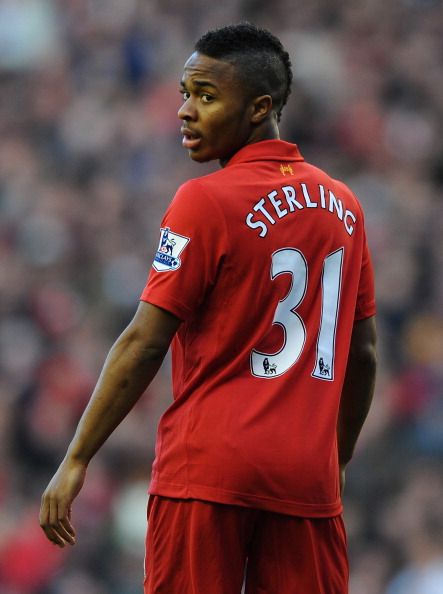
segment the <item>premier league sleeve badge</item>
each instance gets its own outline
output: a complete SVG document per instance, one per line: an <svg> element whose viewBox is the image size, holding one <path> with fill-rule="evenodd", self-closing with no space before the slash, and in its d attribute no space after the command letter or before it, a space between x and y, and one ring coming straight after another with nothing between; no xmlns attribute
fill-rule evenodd
<svg viewBox="0 0 443 594"><path fill-rule="evenodd" d="M183 251L190 240L191 239L171 231L169 227L160 229L160 240L158 249L153 262L153 268L158 272L174 271L178 269L181 265L180 255Z"/></svg>

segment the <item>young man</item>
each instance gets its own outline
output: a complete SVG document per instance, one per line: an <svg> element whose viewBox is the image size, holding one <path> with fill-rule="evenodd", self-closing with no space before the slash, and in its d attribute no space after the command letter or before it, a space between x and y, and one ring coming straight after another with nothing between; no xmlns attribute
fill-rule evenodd
<svg viewBox="0 0 443 594"><path fill-rule="evenodd" d="M292 77L290 61L280 42L268 32L243 23L208 33L200 39L185 66L181 86L184 101L179 113L183 143L193 161L220 160L220 171L185 183L178 191L164 217L158 250L136 316L111 349L92 397L63 462L43 495L40 522L48 538L59 546L76 542L70 518L71 504L81 488L90 459L134 405L156 373L172 341L174 402L160 420L150 493L145 594L239 594L245 577L247 594L346 594L348 571L340 492L344 483L344 473L371 402L375 372L375 343L373 274L365 238L363 212L355 197L345 185L305 162L296 146L279 140L278 121L289 94Z"/></svg>

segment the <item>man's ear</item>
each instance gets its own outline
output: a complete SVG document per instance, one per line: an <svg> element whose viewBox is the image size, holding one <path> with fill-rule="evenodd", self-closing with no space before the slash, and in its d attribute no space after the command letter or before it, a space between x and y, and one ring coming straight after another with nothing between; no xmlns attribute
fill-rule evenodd
<svg viewBox="0 0 443 594"><path fill-rule="evenodd" d="M253 112L251 118L251 123L255 124L259 124L263 122L271 113L273 108L273 103L271 95L264 95L255 98L252 103Z"/></svg>

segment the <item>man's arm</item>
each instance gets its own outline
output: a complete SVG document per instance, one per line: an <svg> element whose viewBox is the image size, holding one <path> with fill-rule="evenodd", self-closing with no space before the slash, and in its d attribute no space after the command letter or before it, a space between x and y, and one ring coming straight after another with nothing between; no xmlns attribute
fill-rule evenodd
<svg viewBox="0 0 443 594"><path fill-rule="evenodd" d="M355 322L353 330L344 384L341 397L337 431L339 460L341 475L341 487L343 491L345 476L345 468L352 457L357 440L370 408L374 391L376 370L376 337L375 316Z"/></svg>
<svg viewBox="0 0 443 594"><path fill-rule="evenodd" d="M151 304L141 302L133 319L110 350L91 398L80 420L74 437L60 466L43 494L40 512L40 523L48 539L61 547L75 543L75 531L70 521L71 504L83 485L88 463L110 435L126 416L136 403L156 374L168 350L170 343L180 324L180 320L171 314Z"/></svg>

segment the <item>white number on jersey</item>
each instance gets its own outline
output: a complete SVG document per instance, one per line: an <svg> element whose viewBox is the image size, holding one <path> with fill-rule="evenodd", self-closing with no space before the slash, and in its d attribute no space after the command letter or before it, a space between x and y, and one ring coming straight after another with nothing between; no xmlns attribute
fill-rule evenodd
<svg viewBox="0 0 443 594"><path fill-rule="evenodd" d="M253 349L251 353L251 369L254 376L269 379L275 378L285 373L297 362L303 350L306 339L306 329L302 319L295 311L305 297L308 281L308 266L303 253L294 248L284 248L277 251L272 255L271 272L272 281L280 274L290 274L292 278L291 287L285 298L279 301L274 314L273 323L282 326L284 336L283 345L277 353L266 353ZM334 380L334 365L335 339L340 296L343 255L345 249L341 248L326 257L323 264L322 285L322 308L318 336L315 366L312 373L312 377L325 380Z"/></svg>

